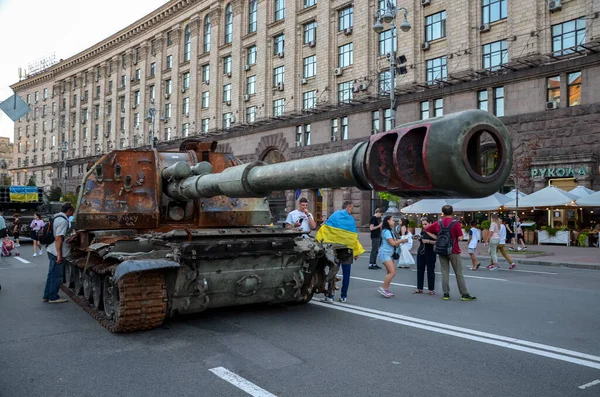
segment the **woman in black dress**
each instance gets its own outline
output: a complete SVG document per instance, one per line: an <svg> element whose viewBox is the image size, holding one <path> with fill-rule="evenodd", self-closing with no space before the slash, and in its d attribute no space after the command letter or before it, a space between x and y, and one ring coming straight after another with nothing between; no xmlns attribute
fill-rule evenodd
<svg viewBox="0 0 600 397"><path fill-rule="evenodd" d="M427 216L420 219L423 226L420 236L420 245L417 252L417 288L414 292L415 294L419 294L423 293L425 268L427 270L427 278L429 295L434 295L435 277L435 272L436 256L434 249L436 238L425 232L425 230L431 222Z"/></svg>

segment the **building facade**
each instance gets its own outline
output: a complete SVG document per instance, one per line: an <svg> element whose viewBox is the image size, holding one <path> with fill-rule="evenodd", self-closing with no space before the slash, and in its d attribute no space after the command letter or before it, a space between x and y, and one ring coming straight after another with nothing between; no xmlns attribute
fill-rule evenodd
<svg viewBox="0 0 600 397"><path fill-rule="evenodd" d="M521 182L527 191L562 178L600 191L598 155L600 151L600 0L527 1L507 0L422 0L398 1L397 7L405 7L412 29L408 33L384 23L380 33L372 30L379 9L385 8L387 1L309 0L174 0L96 45L11 86L31 106L31 112L15 124L13 181L24 185L32 174L40 186L64 183L72 191L80 180L90 159L110 150L146 146L156 137L159 147L174 148L186 137L197 136L218 140L222 149L231 151L243 161L261 160L276 162L347 149L372 134L390 129L390 52L400 64L395 82L397 125L472 108L484 109L500 117L510 130L516 148L535 140L535 151L522 155L532 157L529 178ZM274 212L282 214L291 209L299 193L309 197L313 211L319 216L340 208L342 200L352 199L360 213L358 223L369 223L373 196L355 189L324 189L317 191L275 193L273 197ZM579 174L557 176L556 168L577 169ZM405 15L401 10L394 21L398 28Z"/></svg>

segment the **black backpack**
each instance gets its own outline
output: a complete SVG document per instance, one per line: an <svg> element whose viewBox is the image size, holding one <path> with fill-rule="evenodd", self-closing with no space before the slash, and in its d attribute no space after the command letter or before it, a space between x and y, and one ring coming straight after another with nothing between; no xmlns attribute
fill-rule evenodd
<svg viewBox="0 0 600 397"><path fill-rule="evenodd" d="M452 252L453 245L453 241L451 235L451 229L456 222L457 224L457 220L453 220L447 227L444 226L442 220L439 220L440 230L436 242L434 246L434 252L438 255L445 256L449 256Z"/></svg>
<svg viewBox="0 0 600 397"><path fill-rule="evenodd" d="M54 230L54 221L56 217L54 217L44 224L44 225L38 232L38 239L41 244L45 244L47 245L52 243L55 241ZM59 215L58 217L62 218L68 221L68 220L65 216Z"/></svg>

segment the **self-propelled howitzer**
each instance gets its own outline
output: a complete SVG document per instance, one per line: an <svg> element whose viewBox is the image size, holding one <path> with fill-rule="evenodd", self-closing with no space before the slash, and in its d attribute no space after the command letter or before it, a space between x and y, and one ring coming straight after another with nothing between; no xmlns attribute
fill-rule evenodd
<svg viewBox="0 0 600 397"><path fill-rule="evenodd" d="M84 178L79 194L76 216L77 233L71 257L66 265L63 289L105 327L114 332L132 331L157 327L168 317L181 313L195 313L211 308L266 302L308 302L315 293L334 289L339 261L353 254L347 247L303 238L299 230L269 226L271 217L266 197L274 190L351 187L389 191L407 196L483 197L497 191L507 179L512 163L511 145L506 129L498 119L485 112L473 110L401 126L394 130L372 136L348 151L274 164L253 163L241 164L232 154L216 152L216 143L190 139L182 143L179 151L121 150L107 153L94 164ZM482 151L492 147L497 151L496 165L482 173Z"/></svg>

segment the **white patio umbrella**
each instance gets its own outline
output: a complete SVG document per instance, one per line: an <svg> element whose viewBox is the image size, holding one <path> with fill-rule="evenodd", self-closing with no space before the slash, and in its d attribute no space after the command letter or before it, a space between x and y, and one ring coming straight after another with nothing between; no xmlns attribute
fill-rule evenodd
<svg viewBox="0 0 600 397"><path fill-rule="evenodd" d="M597 193L596 192L590 189L580 185L570 190L569 193L573 194L581 198L582 197L588 196L592 194Z"/></svg>
<svg viewBox="0 0 600 397"><path fill-rule="evenodd" d="M552 185L519 199L519 208L546 207L558 207L571 205L575 205L575 200L579 199L577 196L561 189ZM505 207L510 208L515 208L516 204L515 200L505 203Z"/></svg>
<svg viewBox="0 0 600 397"><path fill-rule="evenodd" d="M512 200L515 200L516 198L516 194L517 190L515 189L512 190L504 195L506 197ZM519 197L520 198L527 196L528 195L522 192L523 191L518 191Z"/></svg>
<svg viewBox="0 0 600 397"><path fill-rule="evenodd" d="M411 205L401 209L401 213L415 214L428 213L437 214L441 213L441 210L444 205L453 205L461 199L423 199Z"/></svg>
<svg viewBox="0 0 600 397"><path fill-rule="evenodd" d="M487 197L476 199L464 199L452 205L455 211L489 211L498 210L502 206L507 203L511 201L511 199L499 193L495 193L492 195Z"/></svg>
<svg viewBox="0 0 600 397"><path fill-rule="evenodd" d="M578 206L593 207L600 207L600 192L597 192L577 199L576 203Z"/></svg>

